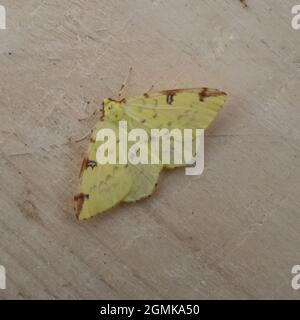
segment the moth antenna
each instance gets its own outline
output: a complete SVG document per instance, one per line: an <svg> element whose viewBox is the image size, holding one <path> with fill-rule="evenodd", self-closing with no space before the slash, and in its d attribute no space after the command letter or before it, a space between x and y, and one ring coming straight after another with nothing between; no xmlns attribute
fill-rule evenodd
<svg viewBox="0 0 300 320"><path fill-rule="evenodd" d="M123 89L125 88L129 79L131 73L133 69L134 68L130 67L128 72L127 76L123 82L120 88L118 95L119 100L121 100L121 97Z"/></svg>

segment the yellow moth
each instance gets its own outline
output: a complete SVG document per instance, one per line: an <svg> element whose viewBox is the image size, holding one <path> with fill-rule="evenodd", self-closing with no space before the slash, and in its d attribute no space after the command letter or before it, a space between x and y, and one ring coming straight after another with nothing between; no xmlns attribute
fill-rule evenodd
<svg viewBox="0 0 300 320"><path fill-rule="evenodd" d="M177 129L181 131L188 129L206 129L215 118L221 109L226 99L226 93L215 89L199 88L197 89L181 89L167 90L156 93L120 100L104 99L103 106L103 115L92 131L89 148L86 156L83 161L80 172L80 182L79 191L75 198L75 212L79 220L87 219L108 210L121 202L134 202L147 197L152 194L156 186L160 172L164 168L172 168L184 165L172 162L166 164L159 160L154 164L135 164L122 162L119 156L123 154L118 152L117 158L118 162L113 164L109 163L100 164L97 160L97 153L104 143L96 138L100 130L107 129L119 136L119 121L126 121L127 125L126 130L133 130L137 128L144 129L150 139L150 130L166 128L170 130ZM114 141L117 149L124 148L118 139ZM133 146L128 144L126 150Z"/></svg>

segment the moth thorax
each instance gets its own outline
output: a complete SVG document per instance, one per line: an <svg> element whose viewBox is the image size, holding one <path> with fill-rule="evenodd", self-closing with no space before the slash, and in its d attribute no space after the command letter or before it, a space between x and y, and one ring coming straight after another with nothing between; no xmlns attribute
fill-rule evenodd
<svg viewBox="0 0 300 320"><path fill-rule="evenodd" d="M118 121L122 119L123 119L124 113L122 106L121 107L120 103L106 99L104 101L104 111L105 117L112 121Z"/></svg>

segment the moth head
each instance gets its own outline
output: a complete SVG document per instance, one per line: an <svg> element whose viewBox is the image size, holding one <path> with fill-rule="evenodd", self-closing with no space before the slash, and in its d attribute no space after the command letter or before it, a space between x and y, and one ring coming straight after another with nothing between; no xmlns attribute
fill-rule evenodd
<svg viewBox="0 0 300 320"><path fill-rule="evenodd" d="M109 99L105 98L103 102L104 112L105 117L110 120L113 121L118 121L122 119L124 115L124 112L122 107L120 103L116 101Z"/></svg>

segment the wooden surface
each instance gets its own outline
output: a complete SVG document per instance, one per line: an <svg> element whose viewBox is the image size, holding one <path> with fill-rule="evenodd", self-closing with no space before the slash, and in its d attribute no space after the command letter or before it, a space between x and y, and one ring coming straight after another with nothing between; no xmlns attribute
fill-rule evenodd
<svg viewBox="0 0 300 320"><path fill-rule="evenodd" d="M291 266L300 263L300 173L299 168L300 140L300 32L291 28L291 9L295 1L249 0L247 9L237 0L183 0L102 1L90 0L1 0L7 11L7 30L0 30L0 56L1 60L0 97L1 124L0 135L0 227L1 237L0 262L7 271L7 289L0 291L2 299L155 298L236 298L243 299L300 298L300 292L291 288ZM131 65L133 70L124 94L128 96L144 93L154 84L156 89L204 86L219 88L229 93L229 99L220 116L205 136L205 170L201 177L184 176L184 170L170 171L162 175L158 189L153 197L137 204L118 207L104 216L80 224L73 215L73 196L77 188L79 169L88 140L76 141L85 136L99 118L101 101L106 96L115 97Z"/></svg>

